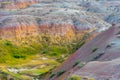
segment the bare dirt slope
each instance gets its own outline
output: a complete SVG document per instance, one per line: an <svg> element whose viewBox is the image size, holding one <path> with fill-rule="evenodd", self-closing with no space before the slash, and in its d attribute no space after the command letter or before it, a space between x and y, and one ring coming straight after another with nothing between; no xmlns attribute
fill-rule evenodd
<svg viewBox="0 0 120 80"><path fill-rule="evenodd" d="M66 76L70 74L74 74L74 73L80 76L89 76L93 78L95 78L95 80L101 79L105 80L107 78L111 80L115 80L119 79L119 67L115 67L120 64L118 61L119 61L120 53L119 55L120 43L120 36L119 38L120 32L119 32L120 30L119 25L117 25L110 28L110 29L104 32L103 32L92 40L86 44L78 50L72 55L59 67L54 71L53 70L54 74L56 72L62 71L61 70L65 71L65 75L64 73L61 77L56 76L50 79L50 78L47 80L51 79L49 80L54 80L59 79L57 80L65 79L63 78L68 77ZM76 61L81 63L85 63L83 64L89 63L84 67L79 69L79 65L78 67L73 66L76 62ZM92 61L98 61L96 62L90 62ZM109 76L113 76L112 78ZM118 57L118 60L116 60L117 59ZM110 65L107 65L108 64Z"/></svg>

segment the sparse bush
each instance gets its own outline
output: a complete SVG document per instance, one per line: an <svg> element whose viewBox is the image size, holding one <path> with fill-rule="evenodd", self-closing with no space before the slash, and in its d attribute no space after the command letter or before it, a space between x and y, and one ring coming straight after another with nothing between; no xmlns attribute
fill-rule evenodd
<svg viewBox="0 0 120 80"><path fill-rule="evenodd" d="M5 45L10 46L12 46L12 43L10 41L6 41L5 44Z"/></svg>
<svg viewBox="0 0 120 80"><path fill-rule="evenodd" d="M101 56L105 54L106 53L99 53L98 55L93 58L94 59L90 61L93 61L99 59Z"/></svg>
<svg viewBox="0 0 120 80"><path fill-rule="evenodd" d="M79 64L79 61L76 61L73 65L72 67L74 67Z"/></svg>
<svg viewBox="0 0 120 80"><path fill-rule="evenodd" d="M106 47L106 48L110 48L111 46L109 43Z"/></svg>
<svg viewBox="0 0 120 80"><path fill-rule="evenodd" d="M96 47L95 46L92 50L92 52L94 52L99 49Z"/></svg>
<svg viewBox="0 0 120 80"><path fill-rule="evenodd" d="M78 42L75 46L74 44L73 49L74 51L79 49L79 48L85 44L85 41L80 41L82 42Z"/></svg>
<svg viewBox="0 0 120 80"><path fill-rule="evenodd" d="M57 72L57 77L61 76L64 72L65 74L65 71L63 70Z"/></svg>
<svg viewBox="0 0 120 80"><path fill-rule="evenodd" d="M53 73L48 77L51 78L55 76L55 73Z"/></svg>
<svg viewBox="0 0 120 80"><path fill-rule="evenodd" d="M44 54L49 53L47 52L49 51L45 50L40 53Z"/></svg>
<svg viewBox="0 0 120 80"><path fill-rule="evenodd" d="M55 59L60 63L64 61L64 58L60 57L60 58Z"/></svg>
<svg viewBox="0 0 120 80"><path fill-rule="evenodd" d="M24 59L26 58L26 56L19 54L13 54L13 57L17 59L21 58Z"/></svg>

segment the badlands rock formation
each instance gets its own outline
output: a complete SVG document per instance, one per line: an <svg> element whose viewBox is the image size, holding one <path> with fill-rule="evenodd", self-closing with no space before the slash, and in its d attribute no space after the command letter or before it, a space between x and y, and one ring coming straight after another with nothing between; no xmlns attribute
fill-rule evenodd
<svg viewBox="0 0 120 80"><path fill-rule="evenodd" d="M1 15L3 15L0 20L1 36L6 38L13 37L17 37L21 38L23 36L27 35L27 36L34 33L37 34L41 34L41 33L64 36L65 35L70 38L71 37L75 39L76 38L75 35L79 34L77 35L88 33L95 31L96 32L100 32L109 28L111 25L107 23L100 18L99 18L101 15L98 16L97 14L88 12L83 10L81 6L77 5L76 1L68 1L62 2L64 1L58 1L60 0L53 2L52 0L50 1L38 1L41 3L31 5L30 7L25 9L14 11L9 12L7 11L1 11ZM6 34L10 33L7 36ZM6 16L5 14L6 12ZM10 31L9 29L10 27ZM6 36L4 36L5 34ZM78 37L80 37L79 35Z"/></svg>
<svg viewBox="0 0 120 80"><path fill-rule="evenodd" d="M95 1L97 0L0 0L0 40L8 40L14 43L18 44L22 44L22 45L24 50L24 46L31 47L27 50L34 50L38 53L41 53L38 51L42 51L40 52L45 54L48 47L55 46L54 48L59 47L63 47L59 49L55 51L57 51L61 54L66 54L61 56L65 56L69 54L72 49L79 44L81 40L86 40L86 34L90 36L91 34L90 39L94 37L98 34L100 34L100 35L93 39L93 40L86 44L72 55L65 62L61 64L61 66L55 69L54 72L55 73L59 72L59 70L65 70L65 74L59 77L56 75L52 77L53 78L48 77L44 80L62 80L72 75L85 76L91 77L91 75L84 73L83 74L78 71L84 71L86 68L92 68L88 66L90 66L94 64L94 63L102 65L110 63L111 65L107 65L106 67L110 67L112 71L118 64L117 62L113 67L112 63L116 62L114 61L120 61L115 58L119 58L119 35L114 35L119 32L119 27L111 27L112 22L113 23L118 23L119 21L119 12L120 14L119 7L119 1L113 1L115 2L103 0ZM79 70L77 67L73 67L73 66L75 62L81 62L85 64L87 63L89 64L87 64L85 68ZM91 69L92 77L98 80L98 74L93 72L92 69ZM61 52L66 47L68 48L66 53ZM91 61L95 61L98 60L98 62L88 63L90 60ZM103 70L107 68L101 68L101 70L100 74L101 74ZM50 54L55 54L57 53L51 51ZM31 76L26 76L31 78L28 79L32 79L33 75ZM113 75L106 72L105 74L109 75ZM7 43L7 49L9 44L11 47L10 43ZM15 45L16 50L20 51L19 50L19 46L17 49ZM52 55L52 59L54 59L54 56ZM47 54L49 54L49 51L47 51ZM30 75L30 72L26 74ZM106 79L104 77L100 79ZM74 50L78 49L79 45L78 47ZM115 68L117 70L120 68ZM96 68L97 64L96 66L93 66ZM22 51L25 51L26 54L26 50ZM119 75L119 71L118 74L116 75ZM20 48L21 50L21 45ZM18 55L17 58L19 57ZM62 59L61 57L59 58ZM56 57L55 60L57 59Z"/></svg>

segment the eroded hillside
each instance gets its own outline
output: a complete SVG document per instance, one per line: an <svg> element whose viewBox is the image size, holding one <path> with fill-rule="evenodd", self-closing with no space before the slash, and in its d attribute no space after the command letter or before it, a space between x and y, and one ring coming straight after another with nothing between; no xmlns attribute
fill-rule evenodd
<svg viewBox="0 0 120 80"><path fill-rule="evenodd" d="M83 0L0 0L0 53L1 57L0 61L1 65L1 73L3 73L8 76L7 77L8 79L12 78L16 79L20 79L24 80L25 79L32 80L33 78L37 78L37 80L40 75L40 79L45 77L45 73L49 75L48 71L49 72L52 70L67 58L70 54L74 52L80 47L84 44L103 31L104 31L111 27L111 23L113 23L113 17L112 15L112 20L109 24L108 16L114 13L114 10L119 7L113 6L114 9L107 10L112 5L107 3L103 4L104 3L92 0L85 1ZM86 58L82 57L85 59L86 61ZM87 55L88 53L84 54ZM88 56L87 58L89 60Z"/></svg>

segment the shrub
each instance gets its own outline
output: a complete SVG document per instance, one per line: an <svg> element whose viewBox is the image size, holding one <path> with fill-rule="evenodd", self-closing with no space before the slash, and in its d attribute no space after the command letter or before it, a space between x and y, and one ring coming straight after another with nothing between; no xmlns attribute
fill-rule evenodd
<svg viewBox="0 0 120 80"><path fill-rule="evenodd" d="M20 56L16 55L12 56L15 58L20 58Z"/></svg>
<svg viewBox="0 0 120 80"><path fill-rule="evenodd" d="M92 59L91 61L97 60L98 59L103 55L106 53L101 53L99 54Z"/></svg>
<svg viewBox="0 0 120 80"><path fill-rule="evenodd" d="M110 48L111 46L109 43L106 47L106 48Z"/></svg>
<svg viewBox="0 0 120 80"><path fill-rule="evenodd" d="M85 44L85 41L82 41L79 46L81 47L82 46Z"/></svg>
<svg viewBox="0 0 120 80"><path fill-rule="evenodd" d="M6 41L5 44L5 45L10 46L12 46L12 43L10 41Z"/></svg>
<svg viewBox="0 0 120 80"><path fill-rule="evenodd" d="M76 61L73 65L72 67L74 67L79 64L79 61Z"/></svg>
<svg viewBox="0 0 120 80"><path fill-rule="evenodd" d="M24 59L26 58L26 56L18 54L14 54L13 57L17 59L21 58Z"/></svg>
<svg viewBox="0 0 120 80"><path fill-rule="evenodd" d="M96 47L95 46L92 50L92 52L94 52L99 49Z"/></svg>
<svg viewBox="0 0 120 80"><path fill-rule="evenodd" d="M63 70L57 72L57 77L61 76L64 72L65 74L65 71Z"/></svg>
<svg viewBox="0 0 120 80"><path fill-rule="evenodd" d="M85 44L85 41L83 41L79 43L75 46L75 50L79 49L79 48Z"/></svg>
<svg viewBox="0 0 120 80"><path fill-rule="evenodd" d="M81 80L79 76L72 76L67 79L68 80Z"/></svg>
<svg viewBox="0 0 120 80"><path fill-rule="evenodd" d="M55 73L53 73L48 77L51 78L55 76Z"/></svg>
<svg viewBox="0 0 120 80"><path fill-rule="evenodd" d="M60 63L64 61L64 58L60 57L61 58L57 58L56 61Z"/></svg>
<svg viewBox="0 0 120 80"><path fill-rule="evenodd" d="M41 54L44 54L49 53L47 52L49 51L45 50L41 52L43 53Z"/></svg>

